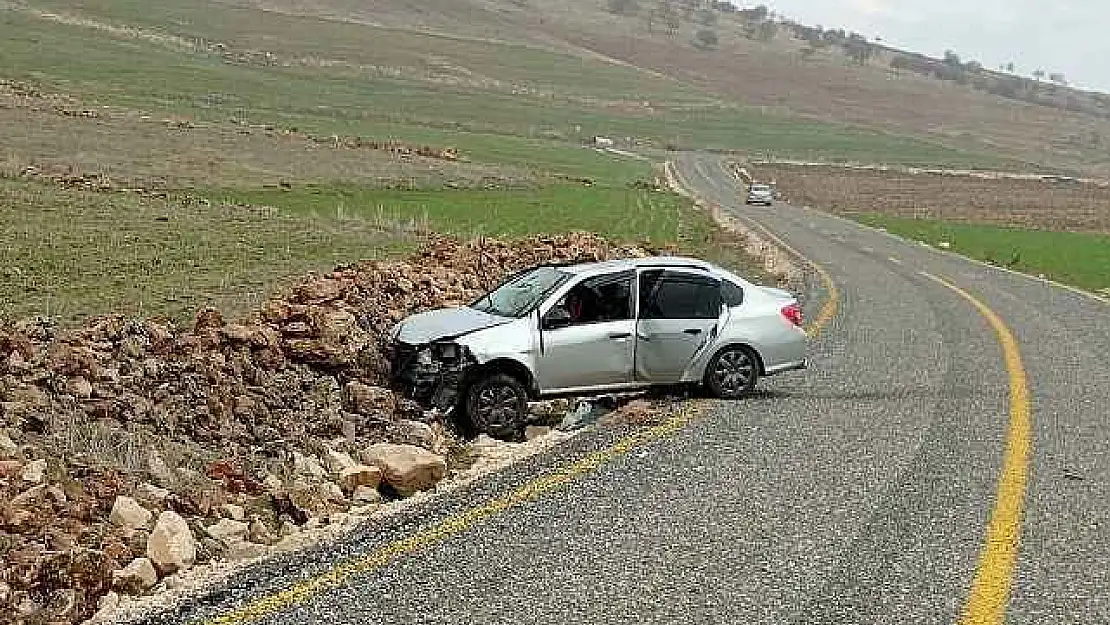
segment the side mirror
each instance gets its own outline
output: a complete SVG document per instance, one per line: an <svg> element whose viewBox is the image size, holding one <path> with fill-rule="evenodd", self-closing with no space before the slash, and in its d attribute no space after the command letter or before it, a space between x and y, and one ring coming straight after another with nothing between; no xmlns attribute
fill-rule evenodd
<svg viewBox="0 0 1110 625"><path fill-rule="evenodd" d="M564 306L556 305L550 309L541 321L541 329L546 330L553 330L569 326L573 323L570 313Z"/></svg>

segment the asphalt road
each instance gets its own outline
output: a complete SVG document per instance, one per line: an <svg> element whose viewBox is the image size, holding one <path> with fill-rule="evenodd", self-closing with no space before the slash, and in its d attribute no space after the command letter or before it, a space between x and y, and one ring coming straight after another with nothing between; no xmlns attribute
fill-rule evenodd
<svg viewBox="0 0 1110 625"><path fill-rule="evenodd" d="M1015 566L1007 615L1008 623L1110 623L1110 306L1057 287L972 263L813 211L790 206L744 207L734 180L714 157L689 155L676 168L687 186L725 209L764 225L826 270L839 289L839 314L812 343L812 369L764 381L761 395L738 403L713 403L704 414L674 431L574 475L565 485L493 514L382 566L359 569L334 586L299 593L297 583L458 515L596 449L606 449L625 432L599 431L411 514L365 530L353 540L252 570L211 596L155 621L251 623L238 609L249 605L263 623L957 623L968 602L998 490L1013 408L1012 379L997 332L968 300L922 271L959 286L998 314L1016 339L1031 395L1032 449ZM815 275L806 315L816 316L824 288Z"/></svg>

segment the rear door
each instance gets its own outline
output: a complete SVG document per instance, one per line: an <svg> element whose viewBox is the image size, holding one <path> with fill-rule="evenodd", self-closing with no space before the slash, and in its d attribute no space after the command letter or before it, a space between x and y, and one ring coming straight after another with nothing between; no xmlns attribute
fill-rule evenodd
<svg viewBox="0 0 1110 625"><path fill-rule="evenodd" d="M717 324L722 312L721 284L719 280L701 271L681 269L651 269L640 272L638 289L639 301L636 340L635 373L637 381L659 384L678 383L693 358L715 337Z"/></svg>

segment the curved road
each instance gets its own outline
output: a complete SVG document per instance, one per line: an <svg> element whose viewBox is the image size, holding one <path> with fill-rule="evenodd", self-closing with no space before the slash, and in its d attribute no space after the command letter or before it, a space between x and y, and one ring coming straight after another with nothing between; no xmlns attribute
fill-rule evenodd
<svg viewBox="0 0 1110 625"><path fill-rule="evenodd" d="M594 432L429 507L367 529L350 541L251 570L211 596L154 621L221 623L741 623L984 623L1089 624L1110 623L1110 305L1066 290L912 244L825 214L784 205L761 209L742 206L736 181L715 157L687 155L675 167L685 186L726 210L766 227L821 267L837 286L839 315L813 340L811 370L764 381L763 394L739 403L711 403L699 416L677 420L640 438L618 440L622 432ZM806 313L814 319L829 287L815 273Z"/></svg>

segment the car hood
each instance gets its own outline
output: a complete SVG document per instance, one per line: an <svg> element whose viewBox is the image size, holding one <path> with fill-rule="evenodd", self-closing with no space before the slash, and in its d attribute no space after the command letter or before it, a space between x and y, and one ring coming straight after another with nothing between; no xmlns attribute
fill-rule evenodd
<svg viewBox="0 0 1110 625"><path fill-rule="evenodd" d="M413 345L425 344L437 340L448 340L477 331L511 322L513 319L489 314L467 307L458 307L434 310L410 316L397 325L396 340Z"/></svg>

